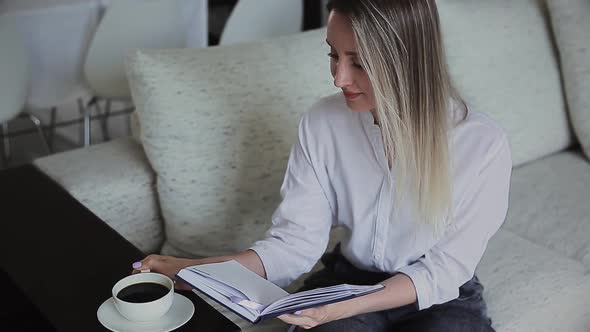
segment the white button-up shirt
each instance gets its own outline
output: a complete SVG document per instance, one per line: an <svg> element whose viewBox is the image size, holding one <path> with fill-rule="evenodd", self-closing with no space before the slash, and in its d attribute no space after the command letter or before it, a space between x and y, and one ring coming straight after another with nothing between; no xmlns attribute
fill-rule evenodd
<svg viewBox="0 0 590 332"><path fill-rule="evenodd" d="M344 226L347 231L342 244L342 254L359 269L392 273L400 272L410 277L416 289L419 309L424 309L436 304L445 303L458 297L460 286L472 278L488 242L504 221L508 206L508 195L512 163L507 136L501 128L485 115L470 110L466 118L452 127L450 135L453 205L453 221L437 237L431 227L414 218L409 204L394 205L394 196L387 172L391 172L395 183L395 164L389 169L379 128L370 112L354 112L348 109L341 93L321 99L301 119L297 140L292 148L284 180L280 192L283 200L272 216L272 226L263 240L256 242L251 248L260 256L269 280L280 286L286 286L302 274L309 271L325 251L331 226ZM458 113L459 108L453 108L452 114Z"/></svg>

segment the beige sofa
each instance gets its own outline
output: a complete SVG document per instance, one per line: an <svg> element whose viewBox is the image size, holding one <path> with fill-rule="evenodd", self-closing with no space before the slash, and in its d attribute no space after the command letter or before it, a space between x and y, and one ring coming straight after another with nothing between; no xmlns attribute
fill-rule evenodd
<svg viewBox="0 0 590 332"><path fill-rule="evenodd" d="M183 256L209 256L241 250L263 236L275 207L280 202L279 191L290 146L294 142L298 118L316 99L334 92L325 57L324 29L256 43L192 50L139 51L129 58L128 72L140 126L138 138L126 138L37 160L35 164L61 184L92 211L146 253L160 252ZM590 3L585 0L550 1L548 5L537 0L439 1L439 6L450 67L456 83L473 109L495 118L509 133L514 162L509 211L506 222L490 242L476 273L485 285L485 295L494 327L499 331L590 331L590 165L587 160L590 150L590 38ZM247 330L285 330L277 319L252 327L227 311L223 312ZM333 231L332 244L338 239L339 230Z"/></svg>

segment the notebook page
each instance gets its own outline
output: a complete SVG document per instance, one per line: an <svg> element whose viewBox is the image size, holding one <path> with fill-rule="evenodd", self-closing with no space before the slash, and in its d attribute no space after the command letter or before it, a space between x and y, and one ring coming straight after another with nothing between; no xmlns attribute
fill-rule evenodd
<svg viewBox="0 0 590 332"><path fill-rule="evenodd" d="M243 266L235 260L219 263L205 264L191 267L208 274L213 278L218 280L225 284L229 285L234 288L238 289L247 296L249 300L266 306L277 300L289 295L287 292Z"/></svg>
<svg viewBox="0 0 590 332"><path fill-rule="evenodd" d="M185 281L190 284L197 289L193 289L193 292L198 293L202 293L228 308L244 318L252 322L256 321L258 318L258 313L234 303L226 296L215 289L211 287L205 283L203 283L199 276L199 278L194 277L195 274L186 270L182 270L176 275L181 279Z"/></svg>
<svg viewBox="0 0 590 332"><path fill-rule="evenodd" d="M276 308L282 307L288 305L295 303L307 303L314 300L319 299L325 299L330 298L333 296L342 296L343 294L346 296L353 295L353 293L348 291L344 292L338 292L327 294L316 294L308 295L304 297L300 297L293 299L287 299L283 301L278 301L270 305L269 307Z"/></svg>
<svg viewBox="0 0 590 332"><path fill-rule="evenodd" d="M239 290L235 288L225 284L217 279L211 278L211 276L205 273L199 271L194 268L187 268L186 270L191 271L189 272L197 273L197 276L192 277L199 278L200 276L202 282L206 284L210 287L216 290L223 295L229 298L232 296L238 296L242 298L248 298L245 294Z"/></svg>
<svg viewBox="0 0 590 332"><path fill-rule="evenodd" d="M341 284L341 285L332 286L323 288L319 288L292 294L287 297L275 302L263 310L262 315L282 310L286 308L294 308L306 306L311 306L331 301L342 298L358 296L371 293L384 288L384 286L379 284L368 286L361 286Z"/></svg>
<svg viewBox="0 0 590 332"><path fill-rule="evenodd" d="M331 302L338 299L351 297L354 294L348 293L346 294L338 294L320 298L312 299L305 301L299 301L295 303L285 303L280 306L274 306L268 310L263 311L263 314L275 312L280 311L295 311L303 307L314 307L323 303Z"/></svg>
<svg viewBox="0 0 590 332"><path fill-rule="evenodd" d="M276 301L272 305L272 307L276 307L288 302L292 303L295 301L304 301L309 298L314 298L324 296L328 296L332 294L341 292L346 291L350 291L354 290L356 286L345 284L341 284L337 285L331 286L326 287L313 289L299 292L288 295L288 296ZM360 286L363 287L368 287L366 286Z"/></svg>

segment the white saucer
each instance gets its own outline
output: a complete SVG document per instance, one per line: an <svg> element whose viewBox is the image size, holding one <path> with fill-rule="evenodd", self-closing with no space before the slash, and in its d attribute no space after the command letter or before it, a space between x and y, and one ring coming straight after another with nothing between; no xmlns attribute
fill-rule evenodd
<svg viewBox="0 0 590 332"><path fill-rule="evenodd" d="M100 323L108 329L117 332L133 332L137 331L146 332L167 332L175 329L183 325L190 320L194 312L194 305L189 299L182 295L175 293L173 303L170 309L165 315L158 319L152 321L142 322L136 322L130 321L123 317L117 310L112 297L105 301L99 308L97 312L97 316Z"/></svg>

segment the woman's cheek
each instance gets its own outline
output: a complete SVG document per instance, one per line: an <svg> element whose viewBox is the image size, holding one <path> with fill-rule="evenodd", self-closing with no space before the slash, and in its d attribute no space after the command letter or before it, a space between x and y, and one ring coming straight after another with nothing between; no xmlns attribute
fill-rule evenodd
<svg viewBox="0 0 590 332"><path fill-rule="evenodd" d="M336 65L333 59L331 59L330 62L330 68L331 74L333 78L335 77L336 69Z"/></svg>

